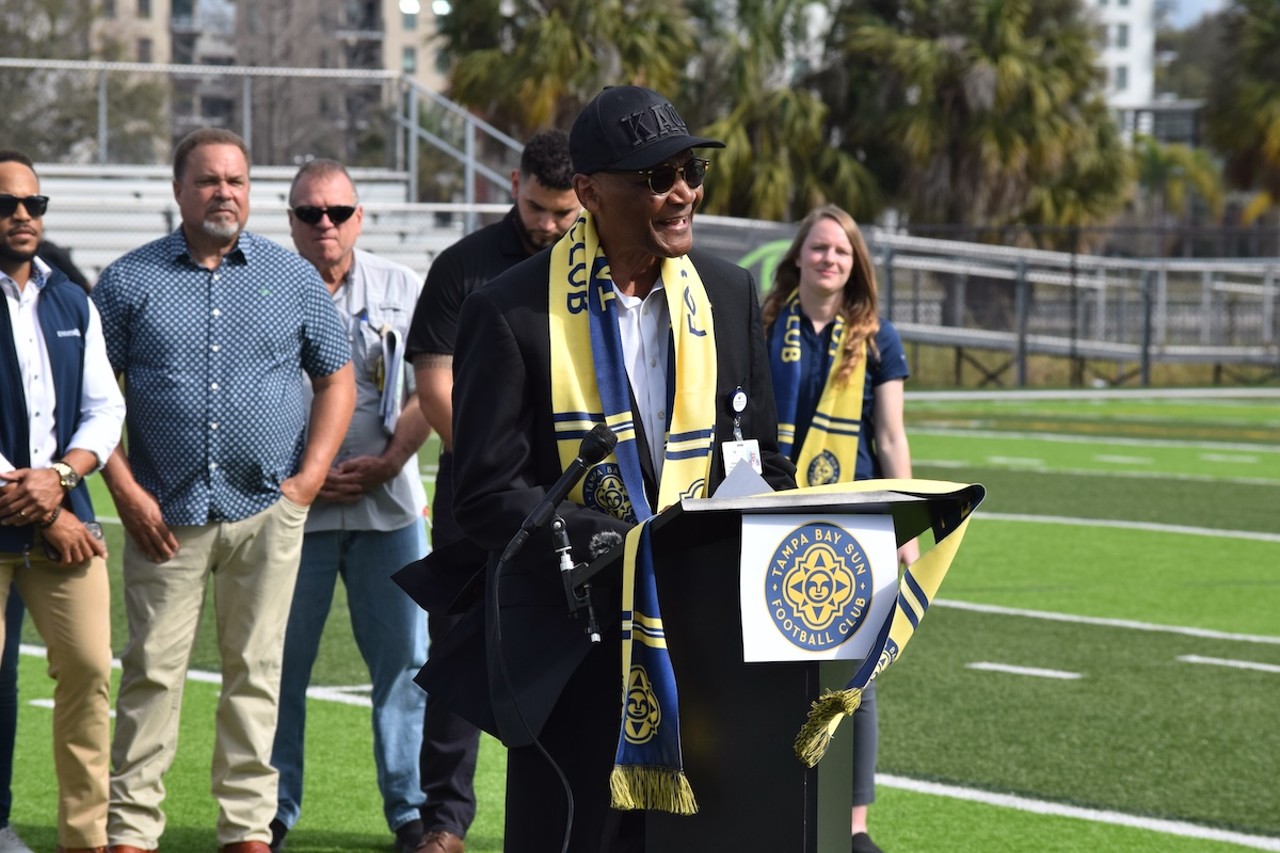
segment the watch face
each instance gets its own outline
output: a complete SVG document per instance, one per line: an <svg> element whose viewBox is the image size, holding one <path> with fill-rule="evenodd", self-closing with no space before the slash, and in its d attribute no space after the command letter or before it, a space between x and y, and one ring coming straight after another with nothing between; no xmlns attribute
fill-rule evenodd
<svg viewBox="0 0 1280 853"><path fill-rule="evenodd" d="M61 486L65 489L73 489L78 483L80 478L78 473L70 466L62 462L57 462L52 467L59 475Z"/></svg>

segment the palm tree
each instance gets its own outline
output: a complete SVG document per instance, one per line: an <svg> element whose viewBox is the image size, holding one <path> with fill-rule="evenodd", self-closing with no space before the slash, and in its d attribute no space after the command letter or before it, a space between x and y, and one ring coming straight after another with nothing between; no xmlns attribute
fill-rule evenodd
<svg viewBox="0 0 1280 853"><path fill-rule="evenodd" d="M981 226L998 225L1029 218L1053 218L1067 206L1050 203L1050 189L1074 171L1089 170L1095 182L1084 188L1093 196L1068 205L1093 217L1119 201L1126 172L1120 161L1127 159L1117 135L1101 127L1111 122L1101 105L1100 80L1093 63L1093 29L1077 0L843 0L827 45L834 62L822 80L828 102L841 117L840 129L846 142L885 184L884 189L914 221Z"/></svg>
<svg viewBox="0 0 1280 853"><path fill-rule="evenodd" d="M1236 0L1222 15L1223 37L1219 61L1216 65L1205 112L1206 139L1226 156L1225 174L1229 182L1236 187L1259 191L1244 213L1245 222L1249 223L1280 202L1280 83L1280 51L1280 5L1271 0Z"/></svg>
<svg viewBox="0 0 1280 853"><path fill-rule="evenodd" d="M1031 243L1039 248L1074 252L1090 248L1090 241L1081 237L1092 226L1109 221L1132 195L1135 166L1131 156L1116 156L1123 148L1118 128L1107 116L1105 104L1095 100L1084 108L1092 117L1085 122L1076 145L1067 152L1061 168L1054 174L1032 186L1027 193L1025 204L1015 219L1017 225L1027 226Z"/></svg>
<svg viewBox="0 0 1280 853"><path fill-rule="evenodd" d="M703 209L713 213L776 220L796 220L813 207L830 201L839 204L860 218L875 211L876 181L852 155L833 144L828 110L817 94L798 81L805 62L798 50L809 41L807 3L796 0L739 0L708 4L694 13L701 20L703 51L688 79L687 90L700 115L720 116L702 131L727 143L724 151L716 153L713 179L709 180Z"/></svg>
<svg viewBox="0 0 1280 853"><path fill-rule="evenodd" d="M495 125L519 137L546 126L567 127L580 108L606 84L641 84L669 93L675 90L685 58L695 51L689 17L678 0L502 0L456 4L439 28L447 55L453 58L450 93L454 100L473 109Z"/></svg>
<svg viewBox="0 0 1280 853"><path fill-rule="evenodd" d="M1215 218L1222 214L1224 198L1220 172L1205 149L1175 143L1163 144L1149 136L1140 136L1135 139L1133 150L1138 182L1150 203L1150 217L1160 220L1186 216L1192 198L1197 196L1205 202Z"/></svg>

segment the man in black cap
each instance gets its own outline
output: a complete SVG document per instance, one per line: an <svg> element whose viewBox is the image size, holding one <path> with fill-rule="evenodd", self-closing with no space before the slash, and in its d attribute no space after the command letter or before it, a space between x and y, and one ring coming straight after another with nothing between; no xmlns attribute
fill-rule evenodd
<svg viewBox="0 0 1280 853"><path fill-rule="evenodd" d="M486 608L498 607L499 619L485 624L488 665L488 719L477 719L509 746L505 851L560 851L571 813L571 851L643 850L643 814L610 808L610 780L623 716L619 580L600 580L594 597L604 641L592 645L579 622L569 618L550 534L538 530L495 578L498 554L578 453L580 440L595 424L607 423L619 439L616 447L555 510L565 520L576 560L586 560L683 495L708 496L725 476L725 444L754 445L764 479L775 488L794 487L793 468L776 450L776 419L754 281L747 271L693 248L693 220L709 163L694 151L724 144L692 135L668 99L648 89L629 86L604 89L580 114L569 133L575 191L586 212L554 248L518 265L467 298L459 321L454 392L454 513L465 535L490 553ZM433 675L444 683L456 675L443 665ZM571 807L557 766L573 795Z"/></svg>

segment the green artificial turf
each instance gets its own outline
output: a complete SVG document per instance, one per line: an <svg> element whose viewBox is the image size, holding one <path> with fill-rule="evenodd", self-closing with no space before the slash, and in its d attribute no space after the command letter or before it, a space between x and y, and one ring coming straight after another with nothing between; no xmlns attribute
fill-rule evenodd
<svg viewBox="0 0 1280 853"><path fill-rule="evenodd" d="M983 483L989 490L935 604L901 659L880 681L881 772L919 780L934 780L979 792L1011 792L1031 799L1280 837L1274 772L1280 760L1275 700L1280 694L1280 673L1181 662L1184 654L1280 666L1280 405L1274 399L1033 401L1011 396L992 401L907 401L917 477ZM1141 853L1219 853L1244 847L908 791L881 785L871 819L875 838L890 853L1049 853L1102 850ZM302 820L288 841L291 853L392 850L374 781L368 708L312 700L309 704L306 791ZM167 778L169 824L163 848L179 852L213 849L216 809L208 789L216 686L192 681L187 690L177 762ZM27 703L53 695L41 658L23 656L20 672L22 694L13 819L35 850L53 850L56 789L49 750L49 708ZM477 777L480 811L467 843L471 853L496 853L501 847L505 755L499 743L485 738ZM339 585L314 675L314 684L359 685L369 681L351 637L343 591ZM1276 642L1253 642L963 609L959 605L1023 610L1260 636ZM119 652L126 638L120 580L121 527L107 523L113 593L113 647ZM975 661L1076 672L1080 679L1064 680L971 669ZM205 618L192 662L195 669L217 671L210 620ZM114 512L97 477L91 479L98 513L110 519ZM1178 527L1263 534L1250 538L1177 532ZM24 640L40 643L28 618Z"/></svg>

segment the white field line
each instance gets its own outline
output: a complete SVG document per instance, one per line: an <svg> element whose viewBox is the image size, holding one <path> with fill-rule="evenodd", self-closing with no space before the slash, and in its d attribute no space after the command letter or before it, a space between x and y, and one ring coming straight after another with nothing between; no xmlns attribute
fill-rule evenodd
<svg viewBox="0 0 1280 853"><path fill-rule="evenodd" d="M1239 669L1250 670L1274 674L1280 674L1280 665L1274 665L1251 661L1206 657L1195 655L1183 655L1175 658L1182 662L1212 665Z"/></svg>
<svg viewBox="0 0 1280 853"><path fill-rule="evenodd" d="M990 662L973 662L964 665L969 669L1035 677L1063 680L1077 680L1083 678L1083 674L1073 672L1031 667L1026 667Z"/></svg>
<svg viewBox="0 0 1280 853"><path fill-rule="evenodd" d="M934 427L911 427L908 434L968 438L1035 440L1059 443L1081 443L1097 445L1102 444L1125 446L1183 448L1228 452L1280 453L1280 444L1249 444L1230 442L1190 441L1098 435L1059 434L1053 433L982 430Z"/></svg>
<svg viewBox="0 0 1280 853"><path fill-rule="evenodd" d="M1017 796L924 781L888 774L876 773L876 784L917 793L959 799L997 807L1058 817L1065 817L1161 833L1181 837L1233 844L1264 851L1280 851L1280 838L1252 835L1207 827L1185 822L1144 817L1106 810L1092 809Z"/></svg>
<svg viewBox="0 0 1280 853"><path fill-rule="evenodd" d="M1018 467L1027 467L1044 468L1045 464L1044 460L1040 458L1026 457L994 456L989 456L985 458L988 463L1000 465L1008 465Z"/></svg>
<svg viewBox="0 0 1280 853"><path fill-rule="evenodd" d="M1038 523L1096 527L1096 526L1164 533L1239 539L1276 543L1280 543L1280 534L1267 532L1232 530L1157 523L1108 519L1094 519L1058 516L1005 513L987 513L980 510L973 516L978 520L988 519L997 521Z"/></svg>
<svg viewBox="0 0 1280 853"><path fill-rule="evenodd" d="M1194 482L1206 482L1245 485L1280 486L1280 480L1273 478L1247 477L1227 477L1204 474L1176 473L1145 470L1115 470L1071 468L1043 465L1038 467L1018 466L1010 469L1026 473L1038 473L1113 478L1129 478ZM966 460L937 460L916 458L913 465L920 467L963 468L974 467L978 464Z"/></svg>
<svg viewBox="0 0 1280 853"><path fill-rule="evenodd" d="M1190 627L1149 623L1132 620L1102 618L1007 607L939 598L931 602L933 606L1004 616L1014 616L1075 624L1084 624L1104 627L1172 634L1198 638L1280 646L1280 636L1240 634Z"/></svg>
<svg viewBox="0 0 1280 853"><path fill-rule="evenodd" d="M332 687L308 687L307 696L314 699L364 707L371 707L371 698L366 695L360 695L360 692L371 690L371 685L355 685ZM221 685L221 677L219 673L190 669L187 673L187 680L217 685ZM47 654L44 647L28 644L21 644L19 650L22 655L44 658ZM29 703L33 705L52 707L52 700L35 700ZM112 658L112 669L121 670L121 660Z"/></svg>
<svg viewBox="0 0 1280 853"><path fill-rule="evenodd" d="M907 388L906 395L907 400L986 400L990 401L1011 400L1096 400L1120 398L1125 399L1187 399L1196 400L1208 398L1223 399L1241 398L1256 399L1280 399L1280 389L1259 388L1142 388L1138 389L1013 390L915 391Z"/></svg>
<svg viewBox="0 0 1280 853"><path fill-rule="evenodd" d="M1149 465L1154 464L1154 460L1149 457L1145 457L1118 455L1103 455L1094 455L1095 461L1113 464L1134 464Z"/></svg>
<svg viewBox="0 0 1280 853"><path fill-rule="evenodd" d="M1253 455L1245 455L1221 453L1211 453L1207 452L1199 454L1199 458L1203 461L1236 464L1256 464L1259 460L1257 456Z"/></svg>

